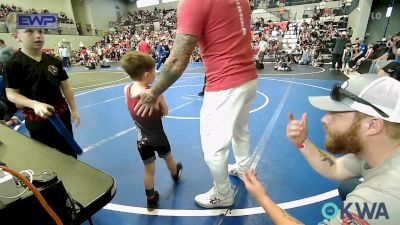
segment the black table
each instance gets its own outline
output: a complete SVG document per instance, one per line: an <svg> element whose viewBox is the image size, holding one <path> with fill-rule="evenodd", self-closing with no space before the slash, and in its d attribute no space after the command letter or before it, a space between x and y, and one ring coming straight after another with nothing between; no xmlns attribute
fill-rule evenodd
<svg viewBox="0 0 400 225"><path fill-rule="evenodd" d="M4 163L11 169L18 171L29 169L33 170L35 174L39 174L45 170L49 170L55 172L57 176L63 183L66 189L74 200L78 201L83 207L78 213L76 222L80 223L86 220L112 200L116 192L116 185L113 177L103 172L73 158L19 133L3 125L0 125L0 141L4 143L0 147L0 161ZM32 195L31 191L24 194L27 195ZM4 207L0 201L0 209Z"/></svg>

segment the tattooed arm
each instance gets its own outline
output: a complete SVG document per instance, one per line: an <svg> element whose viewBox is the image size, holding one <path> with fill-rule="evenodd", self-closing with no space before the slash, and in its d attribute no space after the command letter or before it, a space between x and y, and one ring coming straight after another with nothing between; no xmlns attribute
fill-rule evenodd
<svg viewBox="0 0 400 225"><path fill-rule="evenodd" d="M187 66L189 62L190 57L198 41L198 37L190 35L184 34L177 34L175 39L173 48L169 57L166 61L164 67L159 76L160 78L158 82L151 88L151 90L141 94L140 97L140 102L136 105L135 110L138 114L143 116L147 114L151 115L154 105L158 97L174 83L180 77Z"/></svg>
<svg viewBox="0 0 400 225"><path fill-rule="evenodd" d="M308 134L307 119L307 115L305 112L302 116L300 120L295 120L293 115L291 112L289 115L289 122L287 126L287 137L293 144L298 145L304 143L301 151L303 155L309 163L316 171L322 175L331 179L338 180L343 180L351 178L359 175L361 170L360 162L352 157L345 156L343 157L337 158L331 154L323 151L315 145L307 138Z"/></svg>
<svg viewBox="0 0 400 225"><path fill-rule="evenodd" d="M356 167L362 168L357 161L346 163L346 159L348 162L348 157L345 156L338 158L331 154L318 148L318 147L309 140L307 140L305 146L301 151L303 155L309 163L317 172L326 177L335 180L340 181L355 177L360 175L360 173L353 170L350 171L345 164L352 164Z"/></svg>
<svg viewBox="0 0 400 225"><path fill-rule="evenodd" d="M174 45L171 53L169 57L166 61L164 68L160 74L160 79L157 83L151 90L154 95L157 96L161 94L166 90L181 76L183 72L186 68L189 62L192 53L196 46L198 41L198 37L190 35L184 34L177 34L177 35L174 41Z"/></svg>

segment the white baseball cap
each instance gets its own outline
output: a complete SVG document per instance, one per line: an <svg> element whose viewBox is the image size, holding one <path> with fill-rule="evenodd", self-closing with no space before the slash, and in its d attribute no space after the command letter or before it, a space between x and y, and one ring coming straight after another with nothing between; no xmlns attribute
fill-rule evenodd
<svg viewBox="0 0 400 225"><path fill-rule="evenodd" d="M343 83L341 86L337 84L332 87L331 96L310 96L309 101L313 106L322 110L336 112L357 111L371 116L378 117L389 122L400 123L400 82L388 76L381 76L374 74L362 74L362 75L351 78Z"/></svg>

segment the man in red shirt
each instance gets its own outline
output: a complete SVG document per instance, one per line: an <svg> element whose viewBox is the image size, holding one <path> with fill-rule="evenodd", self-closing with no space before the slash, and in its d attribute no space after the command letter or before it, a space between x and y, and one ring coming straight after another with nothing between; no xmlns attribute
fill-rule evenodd
<svg viewBox="0 0 400 225"><path fill-rule="evenodd" d="M257 74L252 57L250 19L250 8L248 0L182 0L178 7L178 29L172 52L160 74L160 79L155 86L140 95L141 101L135 109L141 115L151 114L158 97L180 77L188 64L191 54L197 44L199 45L207 79L203 103L200 114L200 130L202 146L205 160L210 170L214 180L214 187L208 192L196 196L195 200L197 204L205 208L226 207L234 204L234 195L228 177L228 173L242 178L244 173L250 166L250 135L248 125L249 112L256 93L257 83ZM228 160L229 147L232 143L236 164L230 166L228 171Z"/></svg>
<svg viewBox="0 0 400 225"><path fill-rule="evenodd" d="M151 46L146 42L145 41L143 37L141 37L137 47L138 49L138 51L149 54L151 54Z"/></svg>

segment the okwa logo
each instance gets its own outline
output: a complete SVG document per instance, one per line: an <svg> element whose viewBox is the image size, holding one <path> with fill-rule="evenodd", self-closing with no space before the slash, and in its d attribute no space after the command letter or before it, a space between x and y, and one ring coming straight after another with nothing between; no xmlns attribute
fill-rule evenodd
<svg viewBox="0 0 400 225"><path fill-rule="evenodd" d="M345 223L348 224L368 224L364 219L372 220L383 219L389 219L389 215L385 203L378 203L376 202L367 204L366 202L362 203L357 202L353 203L351 202L345 203L341 209L333 202L329 202L324 204L321 211L324 218L329 220L333 219L337 217L338 213L340 213L340 219L344 221L351 222L360 222L358 223Z"/></svg>

